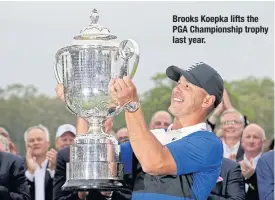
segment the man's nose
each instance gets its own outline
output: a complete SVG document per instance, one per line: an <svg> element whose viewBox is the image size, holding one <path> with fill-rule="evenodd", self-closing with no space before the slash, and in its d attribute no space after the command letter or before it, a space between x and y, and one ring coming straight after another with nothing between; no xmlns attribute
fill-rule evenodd
<svg viewBox="0 0 275 200"><path fill-rule="evenodd" d="M39 143L39 141L37 140L35 140L33 144L34 145L40 144Z"/></svg>
<svg viewBox="0 0 275 200"><path fill-rule="evenodd" d="M254 138L252 136L250 139L249 137L249 142L253 143L254 142Z"/></svg>
<svg viewBox="0 0 275 200"><path fill-rule="evenodd" d="M229 130L231 128L230 124L225 124L223 125L225 130Z"/></svg>

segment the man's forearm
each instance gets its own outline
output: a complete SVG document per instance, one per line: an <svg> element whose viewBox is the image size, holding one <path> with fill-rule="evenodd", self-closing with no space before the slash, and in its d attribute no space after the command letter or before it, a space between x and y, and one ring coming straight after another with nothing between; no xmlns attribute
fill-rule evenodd
<svg viewBox="0 0 275 200"><path fill-rule="evenodd" d="M84 134L88 132L88 123L83 119L79 117L77 117L77 119L76 130L77 134Z"/></svg>
<svg viewBox="0 0 275 200"><path fill-rule="evenodd" d="M159 164L163 163L163 155L164 147L150 131L147 127L147 125L144 119L142 110L140 107L136 112L132 113L126 112L125 115L128 130L129 134L129 137L132 148L144 171L151 170L149 169L153 166L158 167Z"/></svg>

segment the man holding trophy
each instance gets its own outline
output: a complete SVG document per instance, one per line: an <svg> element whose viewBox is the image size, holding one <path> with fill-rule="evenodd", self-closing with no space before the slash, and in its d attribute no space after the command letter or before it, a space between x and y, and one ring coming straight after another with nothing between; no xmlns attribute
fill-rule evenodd
<svg viewBox="0 0 275 200"><path fill-rule="evenodd" d="M147 199L154 200L167 200L186 199L205 200L219 177L223 154L222 142L212 133L208 131L205 121L206 116L221 103L223 92L223 80L215 70L205 63L198 63L185 70L172 66L168 67L166 73L168 77L178 83L172 92L169 110L175 117L174 123L168 127L167 131L160 129L150 131L145 121L139 101L136 87L131 79L135 73L139 58L139 52L137 44L132 40L124 40L117 47L112 41L117 37L110 35L109 30L97 24L98 16L95 9L91 17L92 21L91 25L83 29L80 35L76 37L73 45L61 49L57 52L55 70L57 79L60 84L57 89L58 96L65 101L69 110L80 118L85 119L88 123L83 122L78 127L88 133L77 136L70 150L70 159L66 166L67 182L61 187L67 191L121 191L128 187L125 181L125 174L131 174L131 170L123 171L123 164L128 170L132 163L132 155L137 158L137 166L133 166L133 187L132 200L139 200ZM125 116L130 142L119 145L113 136L107 135L101 127L105 120L118 114L125 109ZM133 72L129 73L129 62L134 58ZM61 67L63 77L58 71Z"/></svg>

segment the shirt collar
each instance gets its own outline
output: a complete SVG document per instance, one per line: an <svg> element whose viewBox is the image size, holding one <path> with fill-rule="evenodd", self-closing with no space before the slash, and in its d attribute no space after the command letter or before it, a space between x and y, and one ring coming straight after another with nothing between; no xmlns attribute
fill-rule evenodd
<svg viewBox="0 0 275 200"><path fill-rule="evenodd" d="M156 138L163 144L161 145L165 145L171 142L178 140L195 132L203 130L207 130L207 126L206 123L200 123L195 125L194 125L175 130L171 130L171 129L173 125L172 123L166 130L164 129L157 129L151 130L151 131Z"/></svg>
<svg viewBox="0 0 275 200"><path fill-rule="evenodd" d="M41 163L41 168L46 169L48 165L48 160L47 159L45 160Z"/></svg>
<svg viewBox="0 0 275 200"><path fill-rule="evenodd" d="M237 149L238 149L240 145L240 141L238 141L231 149L224 141L223 139L223 145L227 148L232 150Z"/></svg>
<svg viewBox="0 0 275 200"><path fill-rule="evenodd" d="M184 132L191 132L191 133L195 131L202 130L208 130L207 127L206 123L204 122L190 126L179 129L177 129L177 131ZM167 128L167 132L172 130L172 128L173 124L172 124Z"/></svg>
<svg viewBox="0 0 275 200"><path fill-rule="evenodd" d="M168 128L166 132L168 132L169 135L169 132L176 132L180 134L174 138L177 139L179 139L183 137L187 136L195 132L203 130L207 130L207 126L205 122L194 125L178 129L174 130L171 129L173 125L172 123Z"/></svg>
<svg viewBox="0 0 275 200"><path fill-rule="evenodd" d="M252 163L254 168L256 168L257 163L262 154L263 153L259 153L256 157L253 158L253 162ZM244 159L245 161L249 161L246 156L246 154L244 154Z"/></svg>

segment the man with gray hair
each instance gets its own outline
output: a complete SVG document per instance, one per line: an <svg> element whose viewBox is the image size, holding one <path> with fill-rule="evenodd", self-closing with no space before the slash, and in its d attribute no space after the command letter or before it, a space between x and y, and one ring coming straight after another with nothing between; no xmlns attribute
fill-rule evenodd
<svg viewBox="0 0 275 200"><path fill-rule="evenodd" d="M245 183L246 199L253 200L258 200L259 198L258 192L257 179L255 171L258 161L261 156L263 152L264 145L266 140L265 132L262 127L257 124L248 124L250 125L246 126L243 132L242 137L242 144L241 144L244 150L244 154L240 162L242 173L245 178Z"/></svg>
<svg viewBox="0 0 275 200"><path fill-rule="evenodd" d="M39 125L28 128L24 135L24 137L26 144L26 160L27 170L25 173L29 183L32 200L52 200L53 179L55 170L56 156L57 153L54 149L48 150L50 146L49 133L48 129L42 125Z"/></svg>
<svg viewBox="0 0 275 200"><path fill-rule="evenodd" d="M237 110L233 109L228 109L223 112L220 119L220 122L223 134L223 145L224 157L235 161L240 159L243 155L244 153L243 149L241 145L241 138L243 130L245 125L244 118Z"/></svg>

